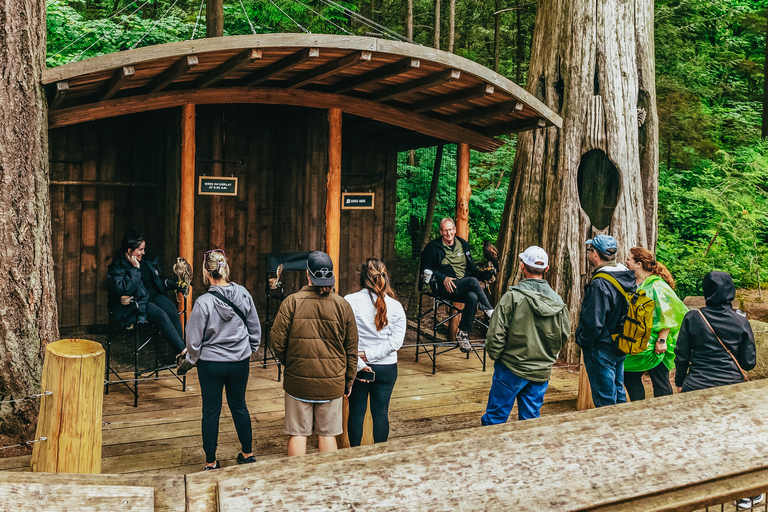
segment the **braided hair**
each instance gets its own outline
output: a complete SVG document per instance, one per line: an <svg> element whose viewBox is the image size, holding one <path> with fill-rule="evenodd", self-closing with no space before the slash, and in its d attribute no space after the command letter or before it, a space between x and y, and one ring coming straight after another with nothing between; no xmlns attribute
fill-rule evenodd
<svg viewBox="0 0 768 512"><path fill-rule="evenodd" d="M386 266L382 261L375 258L369 258L363 263L360 273L360 284L362 288L367 289L372 300L374 295L376 296L374 304L376 310L375 325L378 332L388 324L385 296L395 297L394 291L392 290Z"/></svg>

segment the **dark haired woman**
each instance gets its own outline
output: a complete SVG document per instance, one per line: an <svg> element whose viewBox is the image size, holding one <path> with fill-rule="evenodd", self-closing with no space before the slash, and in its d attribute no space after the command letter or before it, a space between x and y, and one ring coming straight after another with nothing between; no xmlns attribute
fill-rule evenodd
<svg viewBox="0 0 768 512"><path fill-rule="evenodd" d="M250 415L246 405L245 396L250 369L249 358L259 347L261 336L261 328L257 312L252 297L244 287L229 281L229 267L223 250L213 250L205 254L203 264L203 279L205 284L210 286L207 293L200 296L195 303L187 325L187 363L196 364L203 403L202 428L203 447L206 458L205 471L221 467L216 457L219 423L222 406L222 390L226 391L227 401L242 450L237 457L238 464L251 463L256 461L252 451L252 429Z"/></svg>
<svg viewBox="0 0 768 512"><path fill-rule="evenodd" d="M108 308L112 315L112 320L120 327L125 327L137 321L141 323L148 322L157 328L172 348L177 357L185 351L185 344L183 340L183 333L176 304L167 295L168 291L176 291L180 288L174 280L164 278L156 257L145 252L146 244L144 237L138 228L132 228L125 235L108 269Z"/></svg>
<svg viewBox="0 0 768 512"><path fill-rule="evenodd" d="M688 310L674 292L675 282L667 267L656 260L651 252L641 247L633 247L626 261L627 268L635 272L638 291L644 291L655 303L652 332L648 348L641 353L627 356L624 363L624 381L627 392L632 401L645 399L645 390L642 380L643 373L647 372L651 379L655 398L673 394L673 390L669 377L669 370L674 368L675 346L678 332L683 319Z"/></svg>
<svg viewBox="0 0 768 512"><path fill-rule="evenodd" d="M353 309L358 329L358 370L373 371L376 375L372 382L357 380L354 384L349 399L348 433L351 446L360 446L362 437L364 419L370 396L374 443L386 442L389 434L388 410L391 396L397 377L397 351L402 345L406 330L406 317L402 306L394 297L386 267L379 259L370 258L363 264L360 273L360 284L362 289L358 292L344 296Z"/></svg>

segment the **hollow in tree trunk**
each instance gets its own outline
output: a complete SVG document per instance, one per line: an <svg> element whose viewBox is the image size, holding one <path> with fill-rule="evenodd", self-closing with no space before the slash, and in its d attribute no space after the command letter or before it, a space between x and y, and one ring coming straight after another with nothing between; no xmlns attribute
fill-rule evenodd
<svg viewBox="0 0 768 512"><path fill-rule="evenodd" d="M47 133L47 113L41 79L45 64L45 0L0 0L0 53L2 60L0 67L0 150L0 245L3 249L0 265L0 395L0 401L12 400L38 393L45 345L58 338L52 255L50 246L51 224L50 220ZM30 401L0 404L0 445L34 439L38 402Z"/></svg>
<svg viewBox="0 0 768 512"><path fill-rule="evenodd" d="M573 327L577 325L583 290L588 274L585 240L599 233L612 234L618 241L618 261L623 261L632 246L642 246L654 251L656 240L658 157L658 124L655 105L653 27L653 4L651 0L542 0L538 11L529 69L528 90L563 118L563 128L552 127L520 134L498 244L501 254L499 280L510 285L518 278L518 254L531 244L543 247L550 254L550 268L546 279L568 304ZM571 341L564 354L570 362L577 362L578 352ZM495 294L500 295L507 286L497 286Z"/></svg>

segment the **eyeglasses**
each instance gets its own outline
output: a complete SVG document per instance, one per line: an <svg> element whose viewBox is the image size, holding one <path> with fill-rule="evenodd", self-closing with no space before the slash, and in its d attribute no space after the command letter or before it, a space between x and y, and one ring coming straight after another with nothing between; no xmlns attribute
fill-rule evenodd
<svg viewBox="0 0 768 512"><path fill-rule="evenodd" d="M322 278L323 279L327 278L332 277L334 276L333 271L325 267L319 269L314 272L311 271L313 270L308 269L309 273L315 278L318 279Z"/></svg>
<svg viewBox="0 0 768 512"><path fill-rule="evenodd" d="M207 259L207 256L212 253L219 252L224 256L224 257L226 261L226 257L225 252L223 249L214 249L208 251L204 253L203 264L204 265Z"/></svg>

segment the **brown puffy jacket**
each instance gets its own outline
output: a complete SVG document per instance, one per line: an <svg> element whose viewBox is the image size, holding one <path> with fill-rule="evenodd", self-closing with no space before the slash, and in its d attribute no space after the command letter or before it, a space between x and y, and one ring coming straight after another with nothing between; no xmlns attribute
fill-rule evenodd
<svg viewBox="0 0 768 512"><path fill-rule="evenodd" d="M293 397L306 400L329 400L341 397L354 380L357 366L358 334L353 311L347 301L337 294L321 295L317 286L305 286L298 292L288 297L282 302L270 333L269 343L275 355L285 367L284 390Z"/></svg>

